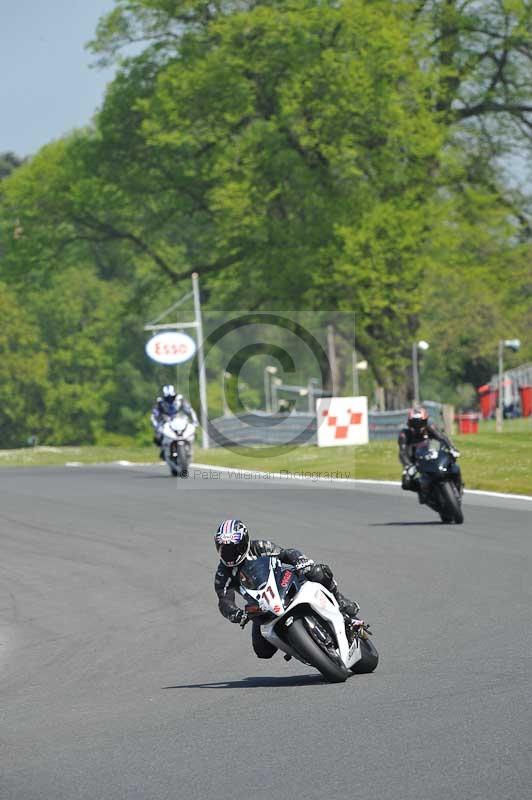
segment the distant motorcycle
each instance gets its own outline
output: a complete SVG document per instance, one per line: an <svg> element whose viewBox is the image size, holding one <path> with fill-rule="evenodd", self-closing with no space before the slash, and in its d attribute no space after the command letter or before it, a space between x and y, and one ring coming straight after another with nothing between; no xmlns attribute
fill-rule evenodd
<svg viewBox="0 0 532 800"><path fill-rule="evenodd" d="M175 416L165 422L162 428L162 453L171 473L174 477L179 476L184 478L188 477L188 470L192 455L192 448L195 437L195 426L186 414L178 412Z"/></svg>
<svg viewBox="0 0 532 800"><path fill-rule="evenodd" d="M424 485L425 490L426 504L440 515L442 522L462 524L464 520L461 504L463 487L460 468L456 462L458 454L441 444L438 450L432 448L427 440L417 445L414 456L418 482Z"/></svg>
<svg viewBox="0 0 532 800"><path fill-rule="evenodd" d="M247 615L260 620L262 636L277 648L285 652L285 659L294 658L317 669L328 682L344 682L351 673L368 673L373 671L378 663L378 653L369 636L368 627L362 620L354 620L348 635L344 619L334 595L321 584L300 578L294 567L281 563L276 557L264 556L246 561L240 570L240 592L245 599Z"/></svg>

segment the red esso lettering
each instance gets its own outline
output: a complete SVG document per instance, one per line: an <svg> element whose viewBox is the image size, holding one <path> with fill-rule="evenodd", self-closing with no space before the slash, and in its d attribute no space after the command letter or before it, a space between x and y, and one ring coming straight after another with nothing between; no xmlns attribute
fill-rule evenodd
<svg viewBox="0 0 532 800"><path fill-rule="evenodd" d="M188 347L186 343L182 343L178 344L174 343L172 346L172 354L175 355L186 355L188 351Z"/></svg>
<svg viewBox="0 0 532 800"><path fill-rule="evenodd" d="M161 353L161 346L159 341L158 340L155 344L155 353L158 355L162 354Z"/></svg>

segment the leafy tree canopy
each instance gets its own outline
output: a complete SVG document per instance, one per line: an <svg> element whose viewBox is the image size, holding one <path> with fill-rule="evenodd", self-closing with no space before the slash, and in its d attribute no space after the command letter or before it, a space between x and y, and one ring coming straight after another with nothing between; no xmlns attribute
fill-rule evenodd
<svg viewBox="0 0 532 800"><path fill-rule="evenodd" d="M144 363L139 320L158 312L194 270L201 275L206 306L248 309L307 309L325 323L344 310L357 313L357 346L393 403L406 402L411 342L421 334L431 341L432 387L441 394L448 386L486 380L494 368L497 338L511 334L525 340L524 359L532 356L526 334L530 327L530 219L528 198L505 181L501 159L531 147L531 5L525 0L388 0L208 2L197 0L117 0L114 10L102 19L90 48L100 60L119 66L92 127L46 147L25 164L9 154L0 161L0 177L16 167L0 186L1 268L7 306L24 291L28 320L41 331L39 382L43 425L49 438L74 440L78 418L89 440L108 430L137 432L143 426L138 406L148 402L153 371ZM348 358L349 334L338 322L339 352ZM9 338L3 346L22 358ZM19 319L15 301L9 319Z"/></svg>

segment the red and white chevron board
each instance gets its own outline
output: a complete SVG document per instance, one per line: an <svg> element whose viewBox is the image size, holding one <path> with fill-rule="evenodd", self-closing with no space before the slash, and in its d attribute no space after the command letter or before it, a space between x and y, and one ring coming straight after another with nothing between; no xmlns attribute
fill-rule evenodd
<svg viewBox="0 0 532 800"><path fill-rule="evenodd" d="M318 447L367 444L369 440L367 401L366 396L358 397L331 397L318 399L316 404L317 422L318 426L317 431Z"/></svg>

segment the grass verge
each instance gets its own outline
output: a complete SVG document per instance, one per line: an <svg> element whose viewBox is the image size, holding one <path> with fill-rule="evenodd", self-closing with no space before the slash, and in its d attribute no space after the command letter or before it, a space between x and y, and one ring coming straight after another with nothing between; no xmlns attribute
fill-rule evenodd
<svg viewBox="0 0 532 800"><path fill-rule="evenodd" d="M306 447L295 450L280 447L274 456L261 457L258 451L246 450L229 451L216 449L204 454L198 451L196 459L215 465L279 472L285 470L296 472L327 473L340 473L338 477L399 480L401 469L397 455L397 444L392 441L378 441L365 446L329 448ZM464 480L467 488L474 489L532 495L532 435L510 433L501 435L487 433L476 435L459 435L452 439L463 455L460 460Z"/></svg>
<svg viewBox="0 0 532 800"><path fill-rule="evenodd" d="M195 460L202 463L253 470L279 472L284 470L299 473L326 474L335 473L338 477L399 480L400 466L397 457L397 444L393 441L382 441L359 447L318 448L311 446L294 449L287 447L266 451L258 448L230 450L213 449L206 452L196 449ZM476 435L457 435L453 440L462 452L461 465L466 488L532 495L532 433L526 431L521 433L507 432L500 434L482 432ZM31 466L62 465L73 462L83 464L123 461L156 463L159 459L156 449L150 446L125 448L109 447L42 447L0 451L0 466Z"/></svg>
<svg viewBox="0 0 532 800"><path fill-rule="evenodd" d="M125 460L133 462L154 462L158 461L156 449L152 446L146 447L105 447L91 446L69 447L54 447L41 446L33 448L25 448L10 450L0 450L0 467L43 466L63 465L70 463L88 464L114 462L121 460Z"/></svg>

